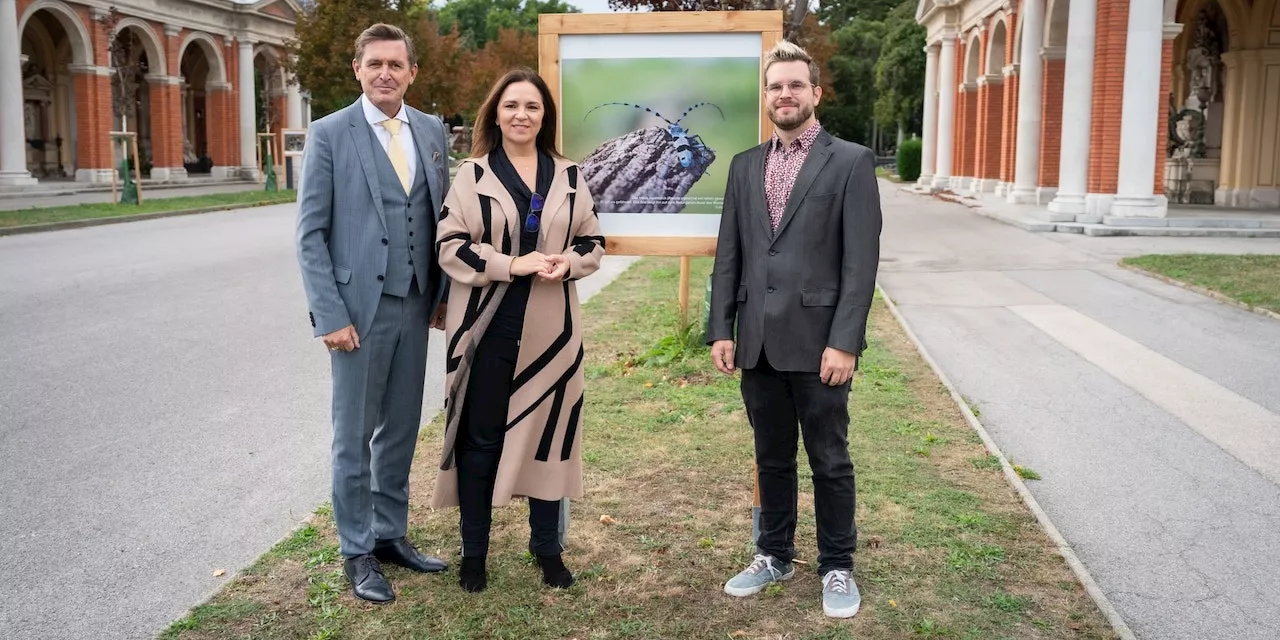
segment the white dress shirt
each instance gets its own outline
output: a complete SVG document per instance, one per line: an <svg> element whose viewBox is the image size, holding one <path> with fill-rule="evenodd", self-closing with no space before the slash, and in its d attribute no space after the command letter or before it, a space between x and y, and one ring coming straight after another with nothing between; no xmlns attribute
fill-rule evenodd
<svg viewBox="0 0 1280 640"><path fill-rule="evenodd" d="M410 177L410 187L416 182L418 160L404 102L394 118L402 122L398 137L406 156ZM365 116L385 152L391 139L391 134L381 123L386 120L390 119L363 94L360 98Z"/></svg>

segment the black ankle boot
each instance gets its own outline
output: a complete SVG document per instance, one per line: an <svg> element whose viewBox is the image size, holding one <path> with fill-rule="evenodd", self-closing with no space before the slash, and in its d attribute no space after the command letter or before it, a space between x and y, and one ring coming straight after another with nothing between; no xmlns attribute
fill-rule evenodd
<svg viewBox="0 0 1280 640"><path fill-rule="evenodd" d="M472 593L484 591L487 585L486 557L463 557L460 570L460 584L463 589Z"/></svg>
<svg viewBox="0 0 1280 640"><path fill-rule="evenodd" d="M543 572L543 582L547 585L556 588L569 588L574 582L574 578L572 574L563 563L560 553L555 555L547 556L537 555L537 561Z"/></svg>

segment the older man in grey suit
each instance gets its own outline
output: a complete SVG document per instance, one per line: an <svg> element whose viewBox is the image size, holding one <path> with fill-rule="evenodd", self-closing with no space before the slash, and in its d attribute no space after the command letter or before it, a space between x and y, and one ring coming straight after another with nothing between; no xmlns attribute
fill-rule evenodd
<svg viewBox="0 0 1280 640"><path fill-rule="evenodd" d="M784 40L768 54L764 65L768 113L777 130L771 141L737 155L731 163L714 267L708 340L715 365L727 375L742 367L742 394L754 435L761 504L758 552L748 567L724 585L727 594L740 597L760 592L772 582L792 578L797 501L797 421L802 432L813 475L819 553L818 572L822 576L824 612L831 617L852 617L861 601L852 576L856 531L854 524L855 479L847 441L849 384L862 350L878 265L881 216L873 154L867 148L829 136L815 119L814 109L821 97L817 66L801 48Z"/></svg>
<svg viewBox="0 0 1280 640"><path fill-rule="evenodd" d="M407 541L408 476L421 419L429 315L433 326L442 326L444 282L435 253L435 230L449 178L445 130L440 120L405 105L402 98L418 72L411 39L398 27L377 23L357 38L352 66L364 92L354 104L311 124L303 166L297 234L297 249L314 332L330 350L333 380L332 496L345 572L357 597L374 602L389 602L396 597L380 566L384 561L424 572L444 571L445 563L422 554Z"/></svg>

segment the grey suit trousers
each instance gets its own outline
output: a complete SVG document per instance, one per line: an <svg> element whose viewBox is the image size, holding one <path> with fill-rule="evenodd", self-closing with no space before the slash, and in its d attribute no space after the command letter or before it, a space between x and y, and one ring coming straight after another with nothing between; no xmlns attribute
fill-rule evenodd
<svg viewBox="0 0 1280 640"><path fill-rule="evenodd" d="M341 555L349 557L371 552L376 541L402 537L406 534L408 507L408 473L413 457L420 423L427 351L428 301L413 287L405 298L382 294L368 334L360 337L360 347L352 352L332 351L334 435L332 453L332 482L333 510L339 534Z"/></svg>

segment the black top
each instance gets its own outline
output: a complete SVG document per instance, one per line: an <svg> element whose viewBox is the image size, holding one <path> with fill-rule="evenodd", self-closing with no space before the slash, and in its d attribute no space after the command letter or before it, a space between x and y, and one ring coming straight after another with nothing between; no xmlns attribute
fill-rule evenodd
<svg viewBox="0 0 1280 640"><path fill-rule="evenodd" d="M489 156L489 164L495 175L502 183L514 201L517 209L520 226L519 255L522 256L537 250L540 227L545 223L544 213L538 212L539 226L531 230L528 223L533 192L529 189L500 145ZM520 339L533 276L515 276L512 281L486 332L485 337L497 337L514 341ZM539 152L536 183L537 193L541 195L544 203L554 175L554 163L549 155Z"/></svg>

